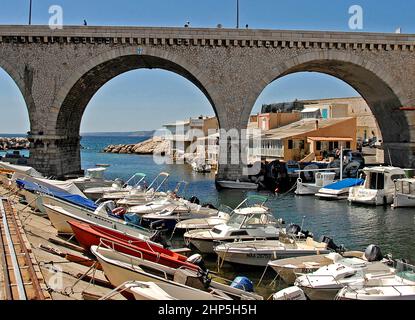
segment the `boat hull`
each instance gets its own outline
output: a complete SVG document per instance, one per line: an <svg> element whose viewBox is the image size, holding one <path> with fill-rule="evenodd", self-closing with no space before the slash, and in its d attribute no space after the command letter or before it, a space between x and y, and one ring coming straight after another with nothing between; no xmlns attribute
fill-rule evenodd
<svg viewBox="0 0 415 320"><path fill-rule="evenodd" d="M401 207L415 207L415 195L406 194L396 193L394 197L394 201L393 202L392 207L396 208Z"/></svg>
<svg viewBox="0 0 415 320"><path fill-rule="evenodd" d="M307 297L311 300L334 300L337 294L342 287L319 289L307 287L300 286L300 287L304 292Z"/></svg>
<svg viewBox="0 0 415 320"><path fill-rule="evenodd" d="M257 190L259 186L257 184L253 183L246 182L226 181L220 180L222 181L217 181L217 183L221 188L228 189L232 189L251 190Z"/></svg>

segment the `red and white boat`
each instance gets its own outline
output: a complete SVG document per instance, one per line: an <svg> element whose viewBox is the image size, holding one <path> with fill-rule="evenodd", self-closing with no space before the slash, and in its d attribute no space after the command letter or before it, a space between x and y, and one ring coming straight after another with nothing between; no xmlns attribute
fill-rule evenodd
<svg viewBox="0 0 415 320"><path fill-rule="evenodd" d="M79 244L89 251L92 245L98 245L102 242L106 242L111 243L112 248L120 252L164 265L174 268L184 267L195 270L199 270L198 266L187 261L188 258L185 256L164 248L154 243L136 238L124 233L115 230L109 229L95 225L90 225L85 223L74 221L68 221Z"/></svg>

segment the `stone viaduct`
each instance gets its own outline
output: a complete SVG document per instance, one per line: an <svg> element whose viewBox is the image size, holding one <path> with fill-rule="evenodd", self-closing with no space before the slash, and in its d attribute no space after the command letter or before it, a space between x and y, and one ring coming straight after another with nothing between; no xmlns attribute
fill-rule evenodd
<svg viewBox="0 0 415 320"><path fill-rule="evenodd" d="M239 130L246 128L251 111L259 95L265 87L276 79L295 72L312 71L321 72L342 79L356 89L368 103L378 122L384 140L386 164L391 159L394 165L415 167L415 113L411 110L415 104L415 35L362 33L263 30L130 27L80 27L68 26L58 30L52 30L47 26L0 26L0 65L14 80L21 91L28 109L31 127L29 137L31 144L31 165L47 175L61 176L80 171L80 124L83 113L93 95L109 80L127 71L142 68L159 68L179 74L194 83L208 98L219 120L221 128L228 130L232 128ZM218 176L233 179L242 174L242 166L228 163L220 166Z"/></svg>

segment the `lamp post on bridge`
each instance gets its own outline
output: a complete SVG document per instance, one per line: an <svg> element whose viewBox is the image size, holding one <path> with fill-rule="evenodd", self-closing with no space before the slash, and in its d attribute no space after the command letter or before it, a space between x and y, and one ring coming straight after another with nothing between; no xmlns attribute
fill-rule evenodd
<svg viewBox="0 0 415 320"><path fill-rule="evenodd" d="M237 11L237 23L236 28L239 29L239 0L237 0L236 6L237 8L236 7Z"/></svg>
<svg viewBox="0 0 415 320"><path fill-rule="evenodd" d="M32 15L32 0L30 0L29 5L29 25L31 25Z"/></svg>

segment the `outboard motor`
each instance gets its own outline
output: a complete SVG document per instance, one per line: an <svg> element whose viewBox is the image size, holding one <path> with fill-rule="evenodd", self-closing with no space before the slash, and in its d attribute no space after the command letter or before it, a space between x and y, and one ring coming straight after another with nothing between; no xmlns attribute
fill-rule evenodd
<svg viewBox="0 0 415 320"><path fill-rule="evenodd" d="M286 230L287 234L296 236L302 231L300 226L296 224L290 224L287 228Z"/></svg>
<svg viewBox="0 0 415 320"><path fill-rule="evenodd" d="M372 244L366 248L364 255L368 262L370 262L379 261L383 259L383 256L381 252L380 247Z"/></svg>
<svg viewBox="0 0 415 320"><path fill-rule="evenodd" d="M328 248L337 252L338 251L339 251L341 247L337 246L334 242L333 239L327 236L322 236L320 240L320 242L323 242L327 244L327 248Z"/></svg>
<svg viewBox="0 0 415 320"><path fill-rule="evenodd" d="M200 204L200 200L195 196L192 196L189 200L190 202L198 205Z"/></svg>
<svg viewBox="0 0 415 320"><path fill-rule="evenodd" d="M193 254L193 255L189 257L186 261L187 262L194 264L200 267L201 270L205 272L207 271L207 269L203 260L202 256L199 254Z"/></svg>
<svg viewBox="0 0 415 320"><path fill-rule="evenodd" d="M242 276L237 276L233 281L230 286L234 288L240 289L245 291L248 292L254 292L254 286L251 280L246 277Z"/></svg>

